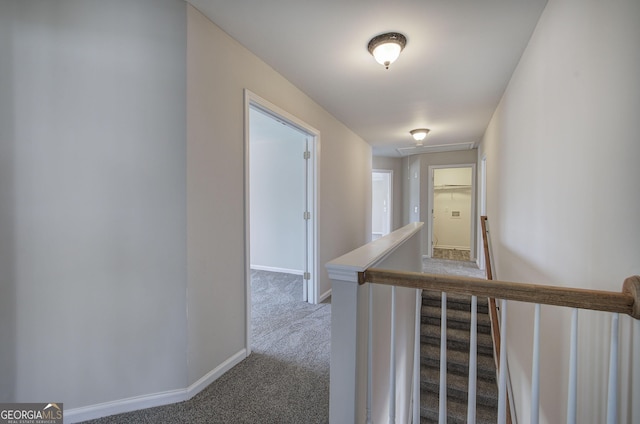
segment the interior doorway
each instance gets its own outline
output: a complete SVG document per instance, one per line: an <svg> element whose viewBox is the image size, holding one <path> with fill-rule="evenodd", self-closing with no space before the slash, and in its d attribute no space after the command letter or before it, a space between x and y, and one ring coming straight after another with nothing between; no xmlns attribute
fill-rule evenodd
<svg viewBox="0 0 640 424"><path fill-rule="evenodd" d="M429 246L429 257L436 258L466 261L475 260L476 247L475 242L475 196L475 164L465 164L463 165L433 166L429 168L430 173L429 196L431 207L431 218L429 222L429 232L431 239Z"/></svg>
<svg viewBox="0 0 640 424"><path fill-rule="evenodd" d="M251 347L251 282L252 270L299 275L302 287L300 301L318 303L316 239L317 241L317 195L316 180L318 131L281 109L247 90L245 96L245 219L247 317L247 347Z"/></svg>
<svg viewBox="0 0 640 424"><path fill-rule="evenodd" d="M393 170L373 170L372 175L372 240L375 240L391 232L393 219L393 212L392 208L393 196L392 190L393 184Z"/></svg>

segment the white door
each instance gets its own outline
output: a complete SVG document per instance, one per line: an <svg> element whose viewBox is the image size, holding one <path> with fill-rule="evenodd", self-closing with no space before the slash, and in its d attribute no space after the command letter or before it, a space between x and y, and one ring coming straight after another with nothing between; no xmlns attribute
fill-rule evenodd
<svg viewBox="0 0 640 424"><path fill-rule="evenodd" d="M375 240L391 232L392 226L392 179L393 175L391 170L374 170L372 173L372 240Z"/></svg>

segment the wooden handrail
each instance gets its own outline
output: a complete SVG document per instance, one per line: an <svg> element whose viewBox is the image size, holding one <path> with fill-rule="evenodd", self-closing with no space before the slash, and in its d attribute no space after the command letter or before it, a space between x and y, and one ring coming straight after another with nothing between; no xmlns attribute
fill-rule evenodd
<svg viewBox="0 0 640 424"><path fill-rule="evenodd" d="M576 308L620 313L627 314L636 319L640 319L640 276L631 276L624 281L622 292L614 292L553 286L480 279L478 278L396 271L372 268L358 274L359 284L370 283L381 284L477 296Z"/></svg>
<svg viewBox="0 0 640 424"><path fill-rule="evenodd" d="M488 298L488 310L491 326L491 336L494 348L494 358L496 369L500 371L500 362L501 342L500 327L498 317L498 311L495 297ZM491 258L491 251L489 247L489 239L488 220L487 216L484 215L480 217L485 262L486 280L493 280L493 276ZM511 411L511 407L507 407L507 424L512 424ZM508 393L507 394L507 404L510 405Z"/></svg>
<svg viewBox="0 0 640 424"><path fill-rule="evenodd" d="M488 280L493 280L491 260L490 259L490 252L488 239L487 216L480 216L481 228L483 241L483 245L485 264L486 274Z"/></svg>

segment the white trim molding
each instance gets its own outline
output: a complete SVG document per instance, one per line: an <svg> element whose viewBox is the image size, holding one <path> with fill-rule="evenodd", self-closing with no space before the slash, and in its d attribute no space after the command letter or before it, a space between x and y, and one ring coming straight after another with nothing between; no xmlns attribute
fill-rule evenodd
<svg viewBox="0 0 640 424"><path fill-rule="evenodd" d="M251 270L255 270L273 272L289 274L296 275L304 275L304 271L303 270L299 270L284 268L267 266L251 264L250 267Z"/></svg>
<svg viewBox="0 0 640 424"><path fill-rule="evenodd" d="M194 383L186 388L151 394L138 396L82 407L65 410L64 417L64 423L75 423L95 419L112 415L130 412L189 400L225 373L247 357L247 353L246 349L242 349Z"/></svg>

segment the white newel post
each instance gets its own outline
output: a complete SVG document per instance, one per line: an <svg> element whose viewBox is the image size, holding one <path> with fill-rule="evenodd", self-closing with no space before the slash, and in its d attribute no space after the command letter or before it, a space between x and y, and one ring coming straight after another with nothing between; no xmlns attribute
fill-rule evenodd
<svg viewBox="0 0 640 424"><path fill-rule="evenodd" d="M327 263L326 267L332 282L331 358L330 371L330 424L365 423L369 417L372 422L388 422L390 413L395 408L396 423L410 421L414 370L415 345L416 296L418 291L414 289L396 288L397 301L395 325L395 355L391 351L390 323L391 288L366 284L358 286L358 273L370 268L378 268L408 271L422 271L422 255L420 237L423 223L413 223L406 226ZM396 386L396 398L393 402L387 397L392 383ZM372 304L372 340L369 340L369 312ZM394 383L389 381L394 355L395 371ZM369 345L372 349L369 355Z"/></svg>
<svg viewBox="0 0 640 424"><path fill-rule="evenodd" d="M367 333L362 331L358 332L358 305L363 292L368 292L368 286L358 286L357 281L347 281L332 278L331 346L330 381L330 423L347 422L363 422L356 419L360 415L357 410L365 405L359 394L366 393L366 355ZM339 380L341 384L333 384Z"/></svg>

